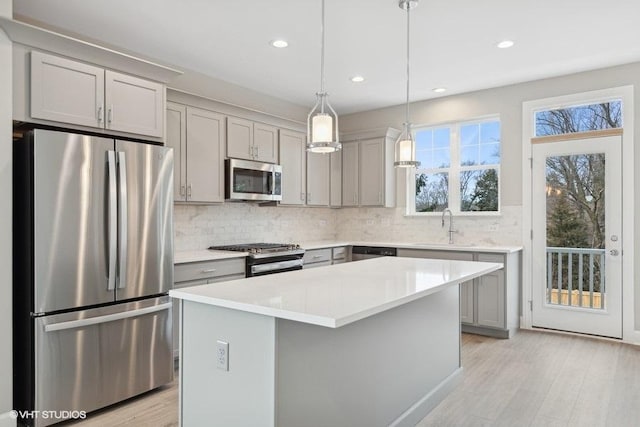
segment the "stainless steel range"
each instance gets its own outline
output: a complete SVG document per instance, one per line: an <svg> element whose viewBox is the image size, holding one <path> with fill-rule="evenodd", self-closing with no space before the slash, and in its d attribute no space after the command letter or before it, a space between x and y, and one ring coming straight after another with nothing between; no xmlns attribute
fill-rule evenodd
<svg viewBox="0 0 640 427"><path fill-rule="evenodd" d="M302 269L304 250L298 244L265 243L252 243L248 244L217 246L210 247L211 250L221 250L245 252L249 254L246 259L246 276L250 277Z"/></svg>

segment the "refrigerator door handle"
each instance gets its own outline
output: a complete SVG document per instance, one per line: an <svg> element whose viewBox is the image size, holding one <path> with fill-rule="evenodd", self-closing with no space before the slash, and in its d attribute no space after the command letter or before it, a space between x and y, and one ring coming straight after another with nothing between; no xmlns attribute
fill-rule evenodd
<svg viewBox="0 0 640 427"><path fill-rule="evenodd" d="M107 290L111 291L115 289L116 275L117 249L117 189L116 166L116 160L115 151L107 151L108 181L108 212L107 216L108 226L108 283Z"/></svg>
<svg viewBox="0 0 640 427"><path fill-rule="evenodd" d="M119 320L140 316L169 309L172 307L172 302L168 302L159 305L148 307L101 316L90 318L68 321L45 325L44 328L45 332L50 332L73 329L82 327Z"/></svg>
<svg viewBox="0 0 640 427"><path fill-rule="evenodd" d="M119 181L118 185L119 193L118 219L119 231L119 249L118 284L118 288L121 289L127 286L125 280L127 272L127 258L128 254L127 237L127 232L128 228L127 217L128 208L127 203L127 185L126 162L125 152L118 152L118 167Z"/></svg>

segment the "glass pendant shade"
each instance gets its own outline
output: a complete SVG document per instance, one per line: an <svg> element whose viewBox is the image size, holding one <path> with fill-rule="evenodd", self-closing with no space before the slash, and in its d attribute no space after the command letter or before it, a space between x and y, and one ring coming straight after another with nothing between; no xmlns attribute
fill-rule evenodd
<svg viewBox="0 0 640 427"><path fill-rule="evenodd" d="M405 123L403 131L395 142L395 159L394 166L399 167L415 167L420 165L420 162L416 161L415 154L415 142L412 136L410 125L411 124Z"/></svg>
<svg viewBox="0 0 640 427"><path fill-rule="evenodd" d="M338 119L337 115L326 99L327 94L317 93L317 103L308 115L308 121L307 126L308 130L307 141L307 151L318 153L330 153L341 149L341 145L338 138Z"/></svg>

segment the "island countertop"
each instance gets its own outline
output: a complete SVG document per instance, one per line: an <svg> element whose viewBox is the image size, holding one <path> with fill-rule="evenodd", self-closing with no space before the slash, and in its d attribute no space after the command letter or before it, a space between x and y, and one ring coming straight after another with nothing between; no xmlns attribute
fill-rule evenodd
<svg viewBox="0 0 640 427"><path fill-rule="evenodd" d="M349 263L339 264L317 269L308 269L273 275L261 276L227 282L183 288L169 291L172 297L206 304L332 328L337 328L434 293L448 286L452 286L497 270L504 266L498 263L390 257L384 257Z"/></svg>

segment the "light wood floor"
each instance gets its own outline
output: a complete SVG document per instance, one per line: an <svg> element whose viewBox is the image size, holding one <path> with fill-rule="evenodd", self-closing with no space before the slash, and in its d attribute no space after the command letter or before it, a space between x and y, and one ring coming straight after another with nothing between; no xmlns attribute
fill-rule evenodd
<svg viewBox="0 0 640 427"><path fill-rule="evenodd" d="M546 332L522 331L508 341L467 334L463 334L462 354L464 371L463 382L446 399L418 424L419 427L436 426L597 426L634 427L640 425L640 347L592 338ZM97 426L178 426L177 408L178 392L177 381L158 390L91 414L86 420L68 424L81 427Z"/></svg>

